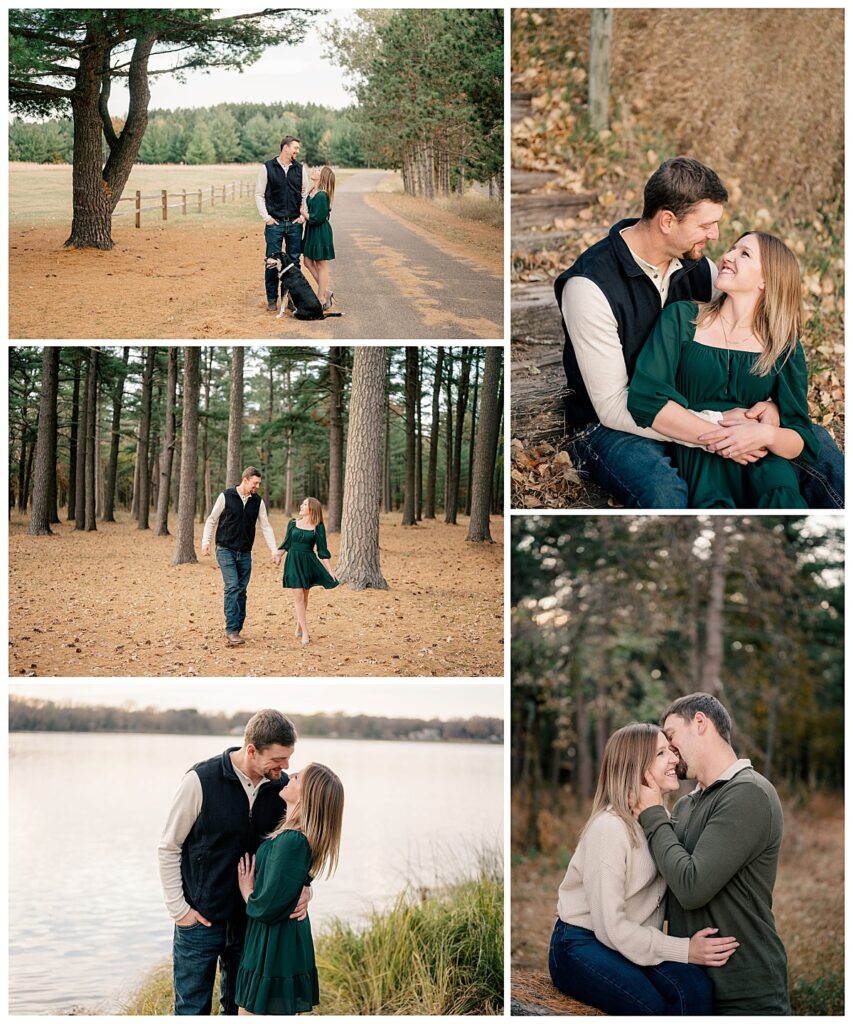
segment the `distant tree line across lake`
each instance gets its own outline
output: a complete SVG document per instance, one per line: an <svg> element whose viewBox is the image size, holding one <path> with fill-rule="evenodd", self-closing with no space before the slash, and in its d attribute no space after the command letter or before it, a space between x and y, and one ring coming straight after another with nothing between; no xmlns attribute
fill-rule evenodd
<svg viewBox="0 0 853 1024"><path fill-rule="evenodd" d="M242 102L198 108L152 109L136 161L143 164L173 163L177 164L260 163L278 154L281 139L288 134L298 136L301 144L300 158L310 166L326 163L346 167L365 167L369 162L362 140L364 128L354 107L337 109L312 103L272 104ZM69 115L36 123L16 118L9 124L9 160L42 163L72 163L74 121ZM123 118L114 118L116 132L123 128ZM104 159L109 155L104 141Z"/></svg>
<svg viewBox="0 0 853 1024"><path fill-rule="evenodd" d="M213 735L232 734L239 737L254 711L242 711L229 715L222 713L203 713L194 708L160 710L153 708L138 709L78 704L66 705L51 701L9 696L9 732L123 732L192 735ZM306 715L290 715L299 735L321 738L501 743L503 739L503 722L497 718L475 717L445 721L436 719L394 718L336 713L318 713Z"/></svg>

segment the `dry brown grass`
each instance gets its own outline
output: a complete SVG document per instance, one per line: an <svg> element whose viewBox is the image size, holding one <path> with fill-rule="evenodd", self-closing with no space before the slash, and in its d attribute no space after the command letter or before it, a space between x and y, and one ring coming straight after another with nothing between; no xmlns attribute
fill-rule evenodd
<svg viewBox="0 0 853 1024"><path fill-rule="evenodd" d="M837 795L815 794L800 799L784 798L785 834L774 896L774 911L779 932L787 949L793 1013L843 1013L844 939L844 857L843 802ZM566 794L548 801L548 808L539 815L539 829L544 853L533 854L525 848L528 816L525 804L514 793L512 811L513 842L512 893L512 966L543 970L555 913L556 892L585 819L585 812L579 812Z"/></svg>

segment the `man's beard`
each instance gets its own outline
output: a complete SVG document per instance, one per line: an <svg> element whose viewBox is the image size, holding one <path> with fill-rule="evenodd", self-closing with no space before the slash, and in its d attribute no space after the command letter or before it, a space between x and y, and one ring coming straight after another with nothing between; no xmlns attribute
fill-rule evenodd
<svg viewBox="0 0 853 1024"><path fill-rule="evenodd" d="M697 261L703 256L705 247L704 243L698 243L690 248L691 249L683 254L682 258L691 261Z"/></svg>
<svg viewBox="0 0 853 1024"><path fill-rule="evenodd" d="M678 763L676 766L676 777L681 781L688 779L688 767L685 761L679 757Z"/></svg>
<svg viewBox="0 0 853 1024"><path fill-rule="evenodd" d="M276 781L280 778L282 769L278 768L271 768L264 772L264 777L269 781Z"/></svg>

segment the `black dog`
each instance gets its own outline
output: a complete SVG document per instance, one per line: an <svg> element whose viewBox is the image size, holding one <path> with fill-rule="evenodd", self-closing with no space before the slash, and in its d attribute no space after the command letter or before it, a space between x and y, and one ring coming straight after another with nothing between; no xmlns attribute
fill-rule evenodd
<svg viewBox="0 0 853 1024"><path fill-rule="evenodd" d="M286 262L286 254L282 253L265 258L267 268L277 267L280 286L280 291L282 298L279 318L284 314L286 306L284 296L289 293L295 308L294 317L301 320L318 320L330 317L341 317L342 313L324 313L322 305L300 269L292 262Z"/></svg>

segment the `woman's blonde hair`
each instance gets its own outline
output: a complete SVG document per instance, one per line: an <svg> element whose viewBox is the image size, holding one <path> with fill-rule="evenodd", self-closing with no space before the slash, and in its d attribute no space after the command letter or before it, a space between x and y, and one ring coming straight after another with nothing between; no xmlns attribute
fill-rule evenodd
<svg viewBox="0 0 853 1024"><path fill-rule="evenodd" d="M308 517L315 526L323 523L323 517L322 506L319 500L313 497L306 497L305 501L308 503Z"/></svg>
<svg viewBox="0 0 853 1024"><path fill-rule="evenodd" d="M751 231L741 234L735 244L750 234L757 239L765 286L755 305L752 323L753 332L764 347L750 369L756 376L765 376L772 372L778 359L787 360L793 352L805 323L805 314L802 300L800 267L796 255L777 237L766 232ZM726 295L722 295L708 303L700 303L695 323L697 327L711 322L718 316Z"/></svg>
<svg viewBox="0 0 853 1024"><path fill-rule="evenodd" d="M329 197L329 202L330 210L333 205L335 188L335 174L330 166L324 165L320 171L317 188L327 193Z"/></svg>
<svg viewBox="0 0 853 1024"><path fill-rule="evenodd" d="M268 838L273 838L288 830L300 831L304 834L312 852L311 874L317 878L325 871L327 878L333 874L338 864L344 802L344 792L342 784L337 775L324 765L311 762L301 773L301 793L299 801L293 806L288 808L282 821Z"/></svg>
<svg viewBox="0 0 853 1024"><path fill-rule="evenodd" d="M642 833L632 813L632 807L639 795L641 785L645 784L645 773L651 766L656 752L661 731L657 725L646 723L633 723L623 727L611 735L606 744L591 813L584 830L596 816L608 808L626 823L632 846L640 845Z"/></svg>

